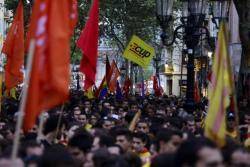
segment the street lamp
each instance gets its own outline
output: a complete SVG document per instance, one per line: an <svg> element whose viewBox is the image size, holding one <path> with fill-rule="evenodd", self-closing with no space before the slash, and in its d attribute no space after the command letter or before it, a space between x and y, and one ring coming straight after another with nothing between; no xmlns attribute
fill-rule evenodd
<svg viewBox="0 0 250 167"><path fill-rule="evenodd" d="M158 0L156 1L157 11L157 18L160 23L161 28L162 32L161 36L162 42L165 46L170 46L181 36L187 48L188 59L187 68L187 80L186 103L186 107L187 111L192 112L194 109L194 51L198 45L202 36L206 38L211 47L210 38L210 34L207 28L204 24L205 22L205 18L207 7L208 2L205 0L182 0L184 7L185 11L183 11L184 16L181 19L181 25L175 28L172 39L169 43L167 37L166 32L166 28L172 18L171 13L172 11L173 1L168 1Z"/></svg>
<svg viewBox="0 0 250 167"><path fill-rule="evenodd" d="M230 5L230 0L210 0L211 4L211 8L212 20L214 24L215 24L217 29L219 28L218 23L219 23L223 20L227 20L228 18L229 9Z"/></svg>
<svg viewBox="0 0 250 167"><path fill-rule="evenodd" d="M165 29L172 17L172 13L173 1L175 0L156 0L156 14L158 21L159 19L160 24L163 29L164 32Z"/></svg>

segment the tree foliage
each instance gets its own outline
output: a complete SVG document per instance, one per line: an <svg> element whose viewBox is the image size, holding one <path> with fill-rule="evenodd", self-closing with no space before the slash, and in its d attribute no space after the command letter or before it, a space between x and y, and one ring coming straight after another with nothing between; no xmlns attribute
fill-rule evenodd
<svg viewBox="0 0 250 167"><path fill-rule="evenodd" d="M105 39L110 47L114 47L119 48L121 53L133 34L140 36L144 40L153 44L156 44L156 35L157 26L155 18L155 0L100 0L100 37ZM72 39L72 52L73 50L72 59L73 61L77 61L80 57L80 52L75 46L75 41L79 36L81 31L84 26L87 19L89 9L91 5L92 0L78 0L79 12L79 23L76 28L75 33ZM7 9L14 11L17 6L18 0L6 0L6 5ZM24 14L28 17L30 3L24 0L25 7L28 7Z"/></svg>

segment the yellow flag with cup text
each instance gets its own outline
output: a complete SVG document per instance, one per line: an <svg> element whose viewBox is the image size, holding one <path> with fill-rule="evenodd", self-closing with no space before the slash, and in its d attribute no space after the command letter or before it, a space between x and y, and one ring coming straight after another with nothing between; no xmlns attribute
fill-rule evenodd
<svg viewBox="0 0 250 167"><path fill-rule="evenodd" d="M147 68L150 63L151 59L155 56L155 51L153 47L149 45L145 42L135 35L134 34L131 40L128 45L123 54L124 58L125 58L139 65L145 69Z"/></svg>

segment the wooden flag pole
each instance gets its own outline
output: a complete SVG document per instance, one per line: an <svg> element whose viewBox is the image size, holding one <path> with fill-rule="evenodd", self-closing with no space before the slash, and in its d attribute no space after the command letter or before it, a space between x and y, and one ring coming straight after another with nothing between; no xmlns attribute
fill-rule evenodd
<svg viewBox="0 0 250 167"><path fill-rule="evenodd" d="M16 126L15 133L15 137L14 141L13 146L11 157L11 160L14 162L17 157L18 150L19 146L20 135L23 122L24 111L26 102L27 101L28 85L30 80L31 70L33 62L34 53L35 49L35 41L33 38L30 42L30 45L28 55L27 69L26 76L24 82L23 95L21 101L19 105L19 112L17 121Z"/></svg>
<svg viewBox="0 0 250 167"><path fill-rule="evenodd" d="M56 133L54 141L56 141L58 133L59 133L59 130L62 118L63 114L64 106L64 104L63 104L60 110L60 114L58 120L56 129Z"/></svg>
<svg viewBox="0 0 250 167"><path fill-rule="evenodd" d="M135 115L133 118L133 119L130 124L129 126L129 130L132 132L135 130L136 124L137 123L141 116L142 111L140 109Z"/></svg>

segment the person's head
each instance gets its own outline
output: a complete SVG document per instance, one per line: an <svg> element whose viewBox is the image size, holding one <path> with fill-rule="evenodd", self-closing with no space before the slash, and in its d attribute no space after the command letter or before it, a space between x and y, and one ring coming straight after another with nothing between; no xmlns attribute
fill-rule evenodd
<svg viewBox="0 0 250 167"><path fill-rule="evenodd" d="M73 125L69 127L67 134L68 139L70 139L74 136L76 131L77 131L78 128L79 130L79 125L75 124L73 124Z"/></svg>
<svg viewBox="0 0 250 167"><path fill-rule="evenodd" d="M140 167L142 166L142 162L139 156L135 153L132 152L128 152L123 155L124 159L128 162L129 166L130 167Z"/></svg>
<svg viewBox="0 0 250 167"><path fill-rule="evenodd" d="M84 126L83 127L88 123L87 116L85 113L81 112L77 119L78 123L79 121L80 126Z"/></svg>
<svg viewBox="0 0 250 167"><path fill-rule="evenodd" d="M92 150L94 150L94 151L99 149L102 148L106 148L110 146L113 146L115 142L112 136L108 135L104 133L105 134L100 134L95 136L94 139L93 143Z"/></svg>
<svg viewBox="0 0 250 167"><path fill-rule="evenodd" d="M111 145L107 147L109 153L113 155L121 155L123 152L123 150L120 145L114 144L115 145Z"/></svg>
<svg viewBox="0 0 250 167"><path fill-rule="evenodd" d="M93 138L89 133L85 131L80 131L82 132L77 133L69 140L68 147L69 151L75 160L81 164L83 163L86 158L87 153L90 151L93 143Z"/></svg>
<svg viewBox="0 0 250 167"><path fill-rule="evenodd" d="M104 102L103 103L103 107L104 109L108 109L109 111L110 107L110 102L106 101Z"/></svg>
<svg viewBox="0 0 250 167"><path fill-rule="evenodd" d="M135 152L139 153L144 150L144 149L146 145L148 140L148 137L145 133L139 132L135 133L134 132L132 139L132 147Z"/></svg>
<svg viewBox="0 0 250 167"><path fill-rule="evenodd" d="M133 102L130 104L130 108L131 112L138 112L138 108L139 110L137 103Z"/></svg>
<svg viewBox="0 0 250 167"><path fill-rule="evenodd" d="M85 100L84 104L84 108L86 112L90 111L91 109L91 101L89 100Z"/></svg>
<svg viewBox="0 0 250 167"><path fill-rule="evenodd" d="M95 126L98 121L100 117L100 114L99 116L96 112L95 114L91 114L90 118L90 122L89 123L94 126Z"/></svg>
<svg viewBox="0 0 250 167"><path fill-rule="evenodd" d="M155 111L153 106L152 105L148 105L146 108L146 112L149 117L153 117L155 115Z"/></svg>
<svg viewBox="0 0 250 167"><path fill-rule="evenodd" d="M118 129L116 132L115 137L116 135L116 144L117 144L121 146L124 152L126 152L130 149L131 145L132 136L131 132L127 129Z"/></svg>
<svg viewBox="0 0 250 167"><path fill-rule="evenodd" d="M232 154L231 153L230 166L233 167L246 167L250 166L250 162L249 157L250 159L250 154L245 150L243 148L239 148L235 150L234 150Z"/></svg>
<svg viewBox="0 0 250 167"><path fill-rule="evenodd" d="M227 121L226 119L227 125L227 130L229 131L233 131L235 128L236 127L235 114L231 112L227 113Z"/></svg>
<svg viewBox="0 0 250 167"><path fill-rule="evenodd" d="M32 141L26 141L23 143L22 144L23 150L24 148L23 152L24 150L24 155L22 155L26 158L33 157L31 156L36 156L38 157L42 155L43 153L43 149L36 141L30 140Z"/></svg>
<svg viewBox="0 0 250 167"><path fill-rule="evenodd" d="M7 124L3 121L1 121L0 124L0 130L4 128L6 125Z"/></svg>
<svg viewBox="0 0 250 167"><path fill-rule="evenodd" d="M95 151L94 151L92 156L93 166L96 167L128 167L128 165L126 161L120 156L110 154L107 149L100 149ZM85 165L84 167L86 167Z"/></svg>
<svg viewBox="0 0 250 167"><path fill-rule="evenodd" d="M195 133L195 129L196 130L194 117L192 115L188 115L186 118L186 127L189 132L194 133Z"/></svg>
<svg viewBox="0 0 250 167"><path fill-rule="evenodd" d="M50 134L51 135L55 137L56 133L57 133L57 136L60 136L64 130L66 126L66 121L62 116L60 123L58 127L59 118L60 120L59 116L55 115L56 116L52 116L47 119L44 126L43 132L45 136Z"/></svg>
<svg viewBox="0 0 250 167"><path fill-rule="evenodd" d="M69 153L63 146L59 145L54 145L46 149L39 162L38 167L45 167L43 166L50 167L56 167L54 166L61 167L74 167L75 165L75 163L73 159Z"/></svg>
<svg viewBox="0 0 250 167"><path fill-rule="evenodd" d="M109 130L114 127L114 123L113 119L109 118L103 120L102 128L106 129L104 130Z"/></svg>
<svg viewBox="0 0 250 167"><path fill-rule="evenodd" d="M160 154L156 156L156 157L152 159L152 162L150 167L175 167L174 162L174 158L175 158L174 154L164 153L165 154Z"/></svg>
<svg viewBox="0 0 250 167"><path fill-rule="evenodd" d="M204 138L193 138L195 139L188 140L181 144L181 145L177 151L175 161L175 166L178 167L188 166L197 167L223 167L223 160L222 155L220 151L213 142L208 139Z"/></svg>
<svg viewBox="0 0 250 167"><path fill-rule="evenodd" d="M75 107L73 110L73 118L76 120L78 120L78 117L81 113L81 111L79 107Z"/></svg>
<svg viewBox="0 0 250 167"><path fill-rule="evenodd" d="M246 125L250 125L250 111L248 111L244 113L244 122Z"/></svg>
<svg viewBox="0 0 250 167"><path fill-rule="evenodd" d="M179 147L182 142L182 133L176 130L164 129L160 129L156 136L156 143L157 151L160 153L174 153Z"/></svg>
<svg viewBox="0 0 250 167"><path fill-rule="evenodd" d="M136 130L138 132L148 133L149 131L149 123L145 120L141 120L137 123Z"/></svg>

